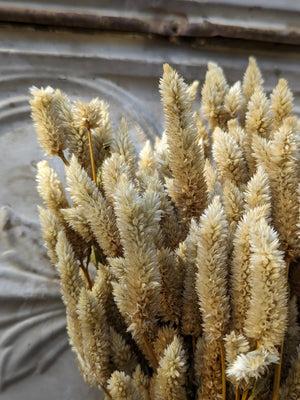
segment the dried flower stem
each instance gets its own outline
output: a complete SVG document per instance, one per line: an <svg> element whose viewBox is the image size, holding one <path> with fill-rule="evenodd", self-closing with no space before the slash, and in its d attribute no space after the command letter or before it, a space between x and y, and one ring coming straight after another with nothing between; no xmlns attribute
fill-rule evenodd
<svg viewBox="0 0 300 400"><path fill-rule="evenodd" d="M100 384L100 386L102 390L105 394L105 396L109 399L113 400L110 394L106 388L106 387Z"/></svg>
<svg viewBox="0 0 300 400"><path fill-rule="evenodd" d="M87 264L85 267L84 265L81 261L80 266L80 267L82 270L88 284L88 285L89 290L91 290L93 285L92 286L92 282L88 272L88 266L89 258L88 256Z"/></svg>
<svg viewBox="0 0 300 400"><path fill-rule="evenodd" d="M242 399L240 400L246 400L248 395L249 389L250 388L246 388L243 392Z"/></svg>
<svg viewBox="0 0 300 400"><path fill-rule="evenodd" d="M225 362L225 355L224 346L222 342L220 342L220 346L221 364L222 382L222 400L226 400L226 376L225 371L226 367Z"/></svg>
<svg viewBox="0 0 300 400"><path fill-rule="evenodd" d="M281 372L282 358L283 354L284 340L283 340L280 346L280 359L278 364L276 364L275 369L274 379L273 383L273 387L272 400L278 400L279 396L280 380L281 376Z"/></svg>
<svg viewBox="0 0 300 400"><path fill-rule="evenodd" d="M58 153L58 155L62 160L66 166L69 166L69 161L66 159L62 150L59 150Z"/></svg>
<svg viewBox="0 0 300 400"><path fill-rule="evenodd" d="M149 358L151 359L153 364L156 370L159 366L159 364L155 355L151 347L145 334L144 332L143 335L142 335L144 343L148 353Z"/></svg>
<svg viewBox="0 0 300 400"><path fill-rule="evenodd" d="M94 158L93 154L92 143L91 132L89 128L87 130L88 134L89 148L90 152L91 164L92 169L93 181L97 184L96 172Z"/></svg>
<svg viewBox="0 0 300 400"><path fill-rule="evenodd" d="M240 390L239 386L236 386L235 396L235 400L240 400Z"/></svg>

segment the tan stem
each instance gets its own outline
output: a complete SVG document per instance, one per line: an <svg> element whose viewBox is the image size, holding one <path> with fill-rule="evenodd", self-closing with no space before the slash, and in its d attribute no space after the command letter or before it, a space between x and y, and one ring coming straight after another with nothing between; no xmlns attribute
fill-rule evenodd
<svg viewBox="0 0 300 400"><path fill-rule="evenodd" d="M222 342L220 342L221 363L222 383L222 400L226 400L226 376L225 371L226 367L225 362L225 356L224 347Z"/></svg>
<svg viewBox="0 0 300 400"><path fill-rule="evenodd" d="M151 347L145 334L144 332L142 336L143 337L144 343L147 350L148 355L152 362L156 370L159 366L159 364L155 355Z"/></svg>
<svg viewBox="0 0 300 400"><path fill-rule="evenodd" d="M85 277L87 281L89 290L91 290L93 285L92 286L92 282L88 272L88 267L86 267L81 263L80 262L80 267L82 270Z"/></svg>
<svg viewBox="0 0 300 400"><path fill-rule="evenodd" d="M240 400L240 390L239 386L236 386L235 395L235 400Z"/></svg>
<svg viewBox="0 0 300 400"><path fill-rule="evenodd" d="M66 166L69 166L69 161L66 159L62 150L59 150L58 153L58 155L62 160Z"/></svg>
<svg viewBox="0 0 300 400"><path fill-rule="evenodd" d="M280 383L281 373L282 358L283 352L284 340L282 340L282 342L280 346L280 359L278 364L276 364L275 369L275 371L273 385L272 400L278 400L279 396Z"/></svg>
<svg viewBox="0 0 300 400"><path fill-rule="evenodd" d="M249 390L247 387L243 392L242 399L240 400L246 400L247 398L247 397Z"/></svg>
<svg viewBox="0 0 300 400"><path fill-rule="evenodd" d="M95 164L93 155L92 144L91 132L90 129L87 129L88 134L89 148L90 152L91 164L92 170L93 180L95 184L97 183L96 174Z"/></svg>
<svg viewBox="0 0 300 400"><path fill-rule="evenodd" d="M100 384L100 386L102 390L109 399L113 400L110 394L106 388L104 388L106 387Z"/></svg>

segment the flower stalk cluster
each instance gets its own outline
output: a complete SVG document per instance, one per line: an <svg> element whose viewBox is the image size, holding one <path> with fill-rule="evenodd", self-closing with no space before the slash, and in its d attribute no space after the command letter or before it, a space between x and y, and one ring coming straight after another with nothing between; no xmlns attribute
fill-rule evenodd
<svg viewBox="0 0 300 400"><path fill-rule="evenodd" d="M300 257L300 125L293 113L293 97L286 81L281 78L269 98L264 90L262 77L255 60L251 58L242 81L230 86L221 68L210 62L201 93L201 107L196 111L198 82L188 83L166 63L160 83L161 98L166 121L165 130L154 146L148 141L137 157L124 118L116 131L111 121L107 104L95 98L90 103L72 102L60 90L31 88L32 116L40 143L47 156L59 156L65 164L67 189L63 187L59 176L46 160L38 162L37 187L45 205L39 209L43 234L50 259L56 266L60 276L62 298L66 308L68 334L81 373L88 384L101 388L106 399L117 400L201 400L300 399L299 261Z"/></svg>

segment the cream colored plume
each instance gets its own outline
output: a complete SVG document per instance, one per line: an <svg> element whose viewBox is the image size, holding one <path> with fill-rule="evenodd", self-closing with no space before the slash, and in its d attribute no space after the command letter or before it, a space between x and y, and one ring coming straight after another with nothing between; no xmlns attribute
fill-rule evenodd
<svg viewBox="0 0 300 400"><path fill-rule="evenodd" d="M251 227L250 232L250 273L251 299L245 322L245 332L248 337L257 341L263 346L268 349L272 349L276 346L280 345L284 337L287 325L287 305L288 297L286 277L286 265L284 261L283 254L279 249L279 243L278 236L272 227L269 226L266 218L261 218L256 225Z"/></svg>
<svg viewBox="0 0 300 400"><path fill-rule="evenodd" d="M66 162L63 151L67 148L68 137L64 122L64 116L69 116L71 112L71 104L67 96L58 89L55 90L48 86L49 87L39 89L35 87L31 88L30 92L33 97L30 102L32 112L31 115L33 119L39 142L45 153L50 156L59 156Z"/></svg>
<svg viewBox="0 0 300 400"><path fill-rule="evenodd" d="M196 266L197 265L196 285L203 322L203 329L208 341L217 341L221 339L226 330L230 314L227 280L228 272L228 226L223 208L220 201L219 197L215 197L201 218L198 233ZM212 291L214 294L213 298L211 295Z"/></svg>
<svg viewBox="0 0 300 400"><path fill-rule="evenodd" d="M201 91L202 97L201 110L204 116L209 123L212 131L218 126L224 129L227 118L227 109L230 102L230 108L233 104L232 93L230 95L231 99L228 99L228 85L222 69L218 65L214 63L210 62L208 65L208 70L206 74L205 81ZM224 104L227 95L227 108Z"/></svg>
<svg viewBox="0 0 300 400"><path fill-rule="evenodd" d="M166 121L166 132L168 151L169 164L172 174L172 180L167 183L169 193L173 201L178 209L183 226L187 231L191 218L199 218L206 205L206 186L203 174L204 162L204 149L197 141L197 128L194 119L192 118L193 112L192 108L193 102L189 94L188 88L182 77L167 64L165 64L163 77L160 82L160 88Z"/></svg>
<svg viewBox="0 0 300 400"><path fill-rule="evenodd" d="M185 353L182 344L176 335L170 345L165 349L164 354L160 361L155 382L155 398L159 399L174 400L183 400L187 398L184 386L185 380L186 379L185 375L187 368L187 362Z"/></svg>
<svg viewBox="0 0 300 400"><path fill-rule="evenodd" d="M238 382L243 381L247 383L252 379L256 380L262 376L266 371L271 364L275 364L279 361L279 357L278 353L271 353L266 350L260 347L259 349L243 354L238 355L236 359L232 364L227 370L227 375L231 378Z"/></svg>

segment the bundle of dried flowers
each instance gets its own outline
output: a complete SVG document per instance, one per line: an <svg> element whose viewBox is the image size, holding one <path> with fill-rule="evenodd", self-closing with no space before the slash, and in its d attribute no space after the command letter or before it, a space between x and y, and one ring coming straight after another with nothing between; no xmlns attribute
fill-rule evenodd
<svg viewBox="0 0 300 400"><path fill-rule="evenodd" d="M65 164L68 195L55 171L43 160L38 165L38 189L46 208L38 208L49 257L57 267L61 278L61 290L66 309L68 334L82 374L89 383L103 389L106 399L200 399L206 399L300 399L300 371L299 280L296 284L300 248L299 237L300 157L299 122L293 115L293 97L285 79L280 79L269 99L264 91L262 77L254 59L250 58L243 80L230 87L220 67L210 62L202 90L201 111L193 112L198 82L188 85L169 65L165 65L160 89L167 127L153 148L148 141L137 159L124 119L115 133L106 103L94 99L88 104L78 101L73 104L60 90L32 88L32 115L40 143L47 155L60 157Z"/></svg>

